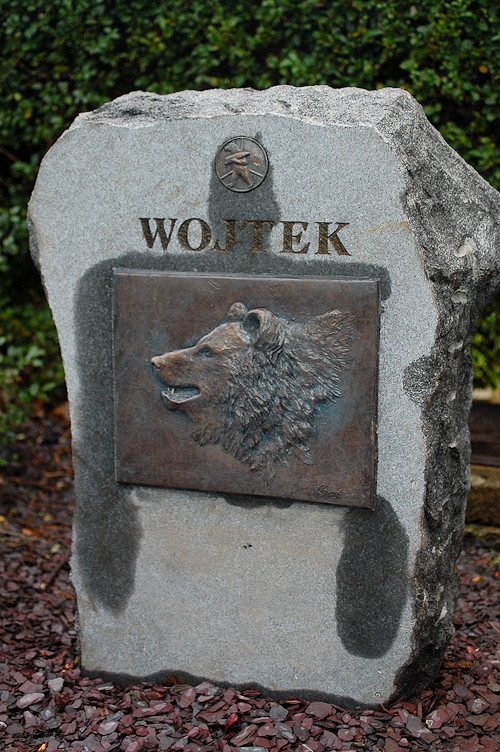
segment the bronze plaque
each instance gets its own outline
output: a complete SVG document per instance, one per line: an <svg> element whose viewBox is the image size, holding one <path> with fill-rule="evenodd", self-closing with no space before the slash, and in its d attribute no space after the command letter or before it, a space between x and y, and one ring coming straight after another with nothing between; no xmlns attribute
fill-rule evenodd
<svg viewBox="0 0 500 752"><path fill-rule="evenodd" d="M268 158L265 149L256 139L245 136L240 136L228 140L218 150L215 161L215 170L218 177L225 187L238 193L251 191L259 186L265 178L268 170Z"/></svg>
<svg viewBox="0 0 500 752"><path fill-rule="evenodd" d="M365 279L289 278L114 270L114 350L116 437L116 477L119 482L301 500L373 508L375 473L377 365L379 320L378 281Z"/></svg>

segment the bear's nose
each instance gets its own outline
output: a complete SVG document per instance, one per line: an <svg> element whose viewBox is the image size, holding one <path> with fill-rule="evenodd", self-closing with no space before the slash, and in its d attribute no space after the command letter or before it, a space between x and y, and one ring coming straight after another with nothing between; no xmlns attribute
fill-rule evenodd
<svg viewBox="0 0 500 752"><path fill-rule="evenodd" d="M152 365L156 368L159 369L161 366L161 360L160 356L156 356L151 359L151 361Z"/></svg>

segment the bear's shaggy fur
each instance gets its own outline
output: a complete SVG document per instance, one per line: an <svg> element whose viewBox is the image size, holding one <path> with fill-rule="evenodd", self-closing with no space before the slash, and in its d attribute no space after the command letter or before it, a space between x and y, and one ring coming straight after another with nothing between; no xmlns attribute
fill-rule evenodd
<svg viewBox="0 0 500 752"><path fill-rule="evenodd" d="M352 335L352 316L333 310L313 318L305 323L294 323L276 315L264 308L248 311L241 302L231 306L224 322L199 339L196 345L151 358L160 381L169 388L162 393L167 407L184 411L194 424L192 436L200 445L217 444L251 469L272 478L277 462L286 465L292 455L307 464L311 464L310 441L314 431L314 421L320 406L339 399L343 371L349 366L349 354Z"/></svg>

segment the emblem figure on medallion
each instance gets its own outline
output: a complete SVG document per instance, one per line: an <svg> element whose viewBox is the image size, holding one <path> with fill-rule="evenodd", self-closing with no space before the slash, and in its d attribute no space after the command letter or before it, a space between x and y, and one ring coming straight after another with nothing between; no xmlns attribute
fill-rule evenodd
<svg viewBox="0 0 500 752"><path fill-rule="evenodd" d="M263 146L253 138L240 136L226 141L220 148L216 156L215 165L216 174L225 187L235 192L247 192L259 186L265 178L268 170L268 158Z"/></svg>

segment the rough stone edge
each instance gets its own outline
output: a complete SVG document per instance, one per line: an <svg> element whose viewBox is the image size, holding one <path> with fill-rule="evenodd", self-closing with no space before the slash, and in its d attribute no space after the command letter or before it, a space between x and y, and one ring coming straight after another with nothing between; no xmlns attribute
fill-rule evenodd
<svg viewBox="0 0 500 752"><path fill-rule="evenodd" d="M160 119L170 120L245 115L278 115L319 125L362 126L374 128L394 153L406 186L403 200L439 314L432 355L414 363L406 370L404 386L411 399L421 406L423 429L427 446L426 489L422 519L422 547L417 553L414 577L415 621L412 656L397 675L392 699L417 693L434 679L453 631L452 621L459 590L454 563L460 551L469 479L470 446L467 419L471 401L472 373L470 343L479 315L500 284L499 235L500 195L450 147L428 121L420 105L404 90L387 88L374 92L353 88L334 90L326 86L304 87L278 86L262 92L251 89L180 92L165 96L144 92L131 92L91 112L79 115L62 137L74 128L103 124L126 127L150 127ZM460 265L451 263L454 253L473 236L481 219L489 216L497 239L488 249L486 240L475 245L483 263L474 266L473 253ZM432 210L444 203L449 213L453 193L457 195L450 220L436 228L436 220L445 218ZM467 296L466 304L452 300L457 290ZM36 233L32 231L30 242L36 258ZM435 584L431 593L423 585L430 582ZM457 397L450 401L452 391Z"/></svg>
<svg viewBox="0 0 500 752"><path fill-rule="evenodd" d="M354 87L335 89L325 86L296 87L285 85L272 87L266 90L244 89L217 89L202 91L188 90L166 95L140 91L131 92L103 105L96 110L78 115L68 130L91 124L105 124L124 127L150 127L159 120L202 119L244 115L250 116L273 115L288 117L311 123L322 125L334 124L374 126L393 106L394 101L403 95L412 98L407 93L395 88L386 88L374 92Z"/></svg>
<svg viewBox="0 0 500 752"><path fill-rule="evenodd" d="M421 406L423 430L427 447L426 492L422 517L422 545L417 554L414 575L415 625L412 640L414 654L398 674L393 698L418 693L434 679L440 667L448 642L454 631L453 621L458 595L458 580L455 563L461 549L470 471L470 444L468 419L472 398L472 369L470 345L479 315L500 284L500 195L450 147L428 121L415 99L395 101L396 108L375 127L395 154L406 185L406 192L403 198L410 225L419 248L438 312L435 342L431 356L421 359L406 369L404 387L410 398ZM489 220L490 228L480 238L480 224ZM441 210L444 205L448 215L447 222Z"/></svg>

